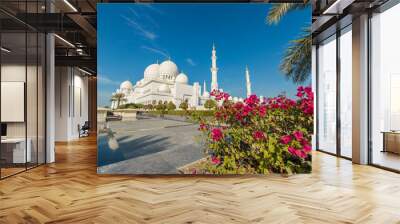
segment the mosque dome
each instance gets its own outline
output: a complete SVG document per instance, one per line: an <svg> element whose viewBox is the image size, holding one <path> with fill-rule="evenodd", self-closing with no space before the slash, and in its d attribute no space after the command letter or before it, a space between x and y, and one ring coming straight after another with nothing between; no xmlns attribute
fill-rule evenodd
<svg viewBox="0 0 400 224"><path fill-rule="evenodd" d="M120 88L121 90L126 89L124 90L128 90L132 89L132 83L129 81L125 81L121 83Z"/></svg>
<svg viewBox="0 0 400 224"><path fill-rule="evenodd" d="M188 78L184 73L180 73L176 78L175 81L176 83L187 84L188 82Z"/></svg>
<svg viewBox="0 0 400 224"><path fill-rule="evenodd" d="M167 61L162 62L159 67L159 73L162 78L167 79L175 78L178 74L178 68L176 64L170 60L165 60Z"/></svg>
<svg viewBox="0 0 400 224"><path fill-rule="evenodd" d="M164 93L170 93L170 89L168 85L166 84L162 84L164 85L161 85L158 89L159 92Z"/></svg>
<svg viewBox="0 0 400 224"><path fill-rule="evenodd" d="M152 64L148 66L147 66L145 70L144 71L144 78L157 78L159 75L160 65L158 64Z"/></svg>

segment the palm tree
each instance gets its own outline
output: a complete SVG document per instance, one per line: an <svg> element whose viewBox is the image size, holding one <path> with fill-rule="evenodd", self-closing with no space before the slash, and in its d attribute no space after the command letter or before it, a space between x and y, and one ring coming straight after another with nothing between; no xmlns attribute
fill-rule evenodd
<svg viewBox="0 0 400 224"><path fill-rule="evenodd" d="M267 23L270 24L270 25L279 23L280 19L289 12L294 10L301 9L308 7L308 2L309 4L310 0L304 0L303 3L279 3L273 4L273 5L269 11L267 17Z"/></svg>
<svg viewBox="0 0 400 224"><path fill-rule="evenodd" d="M288 79L291 79L295 83L301 83L307 80L310 75L311 71L311 45L312 39L310 30L310 26L303 29L302 33L299 38L290 42L290 44L285 53L280 66L280 69ZM303 9L307 7L310 0L304 0L304 3L279 3L273 5L268 13L267 18L267 23L271 25L279 23L280 19L289 12L294 10Z"/></svg>
<svg viewBox="0 0 400 224"><path fill-rule="evenodd" d="M125 94L123 93L114 93L111 98L112 103L113 102L117 102L117 107L115 108L118 108L119 107L121 102L126 101Z"/></svg>

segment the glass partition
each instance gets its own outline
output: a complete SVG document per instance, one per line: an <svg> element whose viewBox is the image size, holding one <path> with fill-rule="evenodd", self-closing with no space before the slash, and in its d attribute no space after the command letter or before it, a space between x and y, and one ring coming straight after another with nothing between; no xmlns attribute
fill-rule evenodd
<svg viewBox="0 0 400 224"><path fill-rule="evenodd" d="M2 128L1 147L1 174L3 178L25 170L26 168L26 162L31 162L31 151L27 149L26 133L27 133L25 104L26 88L26 80L27 68L26 63L27 55L26 40L26 32L18 33L1 33L1 40L2 53L1 60L1 104L0 108L1 112L1 124Z"/></svg>
<svg viewBox="0 0 400 224"><path fill-rule="evenodd" d="M336 153L336 89L336 81L337 77L336 66L336 37L335 35L320 43L318 50L318 98L318 141L318 149L324 151L331 153Z"/></svg>
<svg viewBox="0 0 400 224"><path fill-rule="evenodd" d="M400 21L400 4L399 4L379 14L374 15L371 19L371 61L372 68L371 73L371 109L370 113L371 127L370 133L372 142L371 155L371 162L376 165L396 170L400 170L400 103L399 99L400 95L400 65L398 56L400 51L400 33L398 27L398 21Z"/></svg>
<svg viewBox="0 0 400 224"><path fill-rule="evenodd" d="M340 155L348 158L352 158L352 29L351 25L341 31L340 42L340 50L339 48L340 56L340 109Z"/></svg>
<svg viewBox="0 0 400 224"><path fill-rule="evenodd" d="M16 20L8 15L4 14L0 12L0 45L1 49L0 66L0 83L1 96L0 99L1 142L0 147L0 177L1 179L37 166L37 165L45 163L45 63L46 55L45 48L46 40L44 34L25 24ZM18 4L19 13L27 12L31 13L42 12L43 1L28 2L30 3L22 2ZM8 29L2 21L6 21L15 23L12 30ZM12 4L6 6L16 6ZM4 6L1 2L0 6Z"/></svg>

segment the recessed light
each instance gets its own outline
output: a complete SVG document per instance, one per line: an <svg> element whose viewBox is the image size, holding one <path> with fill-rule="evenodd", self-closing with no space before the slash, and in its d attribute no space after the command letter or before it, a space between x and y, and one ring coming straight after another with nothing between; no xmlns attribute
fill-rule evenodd
<svg viewBox="0 0 400 224"><path fill-rule="evenodd" d="M0 47L1 51L8 53L9 53L12 51L4 47L1 47L1 49Z"/></svg>
<svg viewBox="0 0 400 224"><path fill-rule="evenodd" d="M75 44L74 46L73 44L62 37L56 34L53 35L65 43L73 48L75 48Z"/></svg>
<svg viewBox="0 0 400 224"><path fill-rule="evenodd" d="M78 11L68 0L64 0L64 3L68 5L74 12L78 12Z"/></svg>
<svg viewBox="0 0 400 224"><path fill-rule="evenodd" d="M90 76L92 76L92 73L89 72L85 70L78 67L78 70Z"/></svg>

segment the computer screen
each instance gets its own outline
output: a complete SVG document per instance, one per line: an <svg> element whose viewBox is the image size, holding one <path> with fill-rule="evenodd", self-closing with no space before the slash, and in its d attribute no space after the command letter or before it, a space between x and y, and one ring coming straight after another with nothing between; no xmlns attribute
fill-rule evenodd
<svg viewBox="0 0 400 224"><path fill-rule="evenodd" d="M7 136L7 124L3 123L1 125L1 136Z"/></svg>

